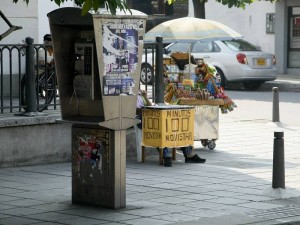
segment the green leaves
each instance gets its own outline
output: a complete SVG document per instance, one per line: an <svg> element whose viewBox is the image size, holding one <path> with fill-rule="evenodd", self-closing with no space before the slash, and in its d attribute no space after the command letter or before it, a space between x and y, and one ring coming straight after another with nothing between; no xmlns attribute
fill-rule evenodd
<svg viewBox="0 0 300 225"><path fill-rule="evenodd" d="M74 1L75 5L82 6L82 15L84 15L89 12L88 11L92 9L96 11L100 8L105 6L108 10L109 8L111 15L115 15L118 8L122 11L124 11L128 10L131 12L128 6L125 1L121 0L69 0L70 1ZM224 5L228 5L229 8L233 7L233 6L241 8L245 8L246 4L250 4L258 0L216 0L216 1L221 3ZM49 1L53 1L59 6L63 3L68 0L51 0ZM167 0L168 4L172 4L177 0ZM30 0L22 0L28 4ZM197 1L203 2L207 2L207 0L199 0ZM13 0L13 3L16 3L20 0ZM277 0L264 0L267 1L273 2Z"/></svg>
<svg viewBox="0 0 300 225"><path fill-rule="evenodd" d="M26 4L30 3L29 2L29 0L22 0L27 3ZM17 0L13 0L13 3L17 3L19 1Z"/></svg>
<svg viewBox="0 0 300 225"><path fill-rule="evenodd" d="M218 2L222 3L224 5L228 5L229 9L230 8L234 6L240 8L245 8L246 4L250 4L257 0L216 0ZM175 2L177 0L167 0L169 4L171 4ZM207 2L207 0L198 0L201 2ZM264 0L267 1L274 2L277 0ZM262 1L260 0L258 0L258 1Z"/></svg>
<svg viewBox="0 0 300 225"><path fill-rule="evenodd" d="M82 7L82 13L80 14L85 15L86 15L86 14L92 7L92 0L86 0Z"/></svg>
<svg viewBox="0 0 300 225"><path fill-rule="evenodd" d="M60 1L61 0L53 0L55 1L56 4L60 6L61 1L63 4L64 0ZM52 1L54 1L52 0L50 0Z"/></svg>
<svg viewBox="0 0 300 225"><path fill-rule="evenodd" d="M82 6L82 15L87 15L85 14L89 12L88 11L93 9L96 12L99 8L104 7L105 7L111 11L109 12L113 15L115 15L118 8L122 11L126 11L127 9L130 13L131 12L127 4L121 0L68 0L70 1L74 1L75 4L79 6ZM59 6L66 1L69 1L67 0L51 0L49 1L53 1ZM30 0L22 0L28 4ZM13 0L13 3L16 3L20 0Z"/></svg>
<svg viewBox="0 0 300 225"><path fill-rule="evenodd" d="M215 0L218 2L222 3L224 5L228 5L229 9L230 8L234 6L240 8L245 8L246 4L250 4L254 2L256 0Z"/></svg>

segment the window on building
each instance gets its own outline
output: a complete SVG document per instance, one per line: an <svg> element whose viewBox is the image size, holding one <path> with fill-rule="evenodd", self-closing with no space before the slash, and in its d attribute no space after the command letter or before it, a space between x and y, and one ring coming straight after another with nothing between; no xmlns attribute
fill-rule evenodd
<svg viewBox="0 0 300 225"><path fill-rule="evenodd" d="M300 68L300 60L299 62L300 54L300 7L290 7L289 10L289 33L288 31L289 39L288 59L288 67L291 68Z"/></svg>
<svg viewBox="0 0 300 225"><path fill-rule="evenodd" d="M266 32L267 34L271 34L275 33L275 14L273 13L267 13L266 16Z"/></svg>

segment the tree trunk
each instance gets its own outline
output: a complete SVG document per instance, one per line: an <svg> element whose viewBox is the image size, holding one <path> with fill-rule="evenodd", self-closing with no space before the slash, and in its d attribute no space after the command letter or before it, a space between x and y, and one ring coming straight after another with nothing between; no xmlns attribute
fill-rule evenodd
<svg viewBox="0 0 300 225"><path fill-rule="evenodd" d="M205 1L195 0L193 0L194 10L194 17L197 18L205 19Z"/></svg>

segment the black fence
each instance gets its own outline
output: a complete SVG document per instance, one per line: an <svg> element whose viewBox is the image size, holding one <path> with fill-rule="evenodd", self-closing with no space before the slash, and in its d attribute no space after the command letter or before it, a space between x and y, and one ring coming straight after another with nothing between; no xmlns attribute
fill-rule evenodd
<svg viewBox="0 0 300 225"><path fill-rule="evenodd" d="M6 114L11 113L20 114L30 112L37 112L45 110L57 109L59 106L59 94L57 90L55 68L47 66L47 55L45 47L41 44L36 44L30 43L30 39L23 44L7 45L0 45L0 114ZM155 103L155 58L156 44L146 44L144 45L141 69L141 77L140 88L146 90L149 96ZM33 73L34 78L28 76L27 73ZM27 59L29 58L34 58L33 62ZM41 65L40 60L45 63ZM29 71L32 67L34 71ZM55 89L54 93L52 89Z"/></svg>
<svg viewBox="0 0 300 225"><path fill-rule="evenodd" d="M140 78L140 88L141 88L147 91L151 95L150 98L155 99L155 56L156 44L145 44L143 50L143 54L141 67Z"/></svg>
<svg viewBox="0 0 300 225"><path fill-rule="evenodd" d="M26 43L20 44L9 45L11 44L0 45L0 114L11 113L17 113L19 114L28 112L28 108L30 103L34 102L35 112L51 109L56 109L59 104L59 100L56 86L55 69L47 67L47 55L45 47L41 44ZM32 84L28 85L28 76L25 76L31 66L33 69L34 79L30 80ZM54 87L55 96L50 97L49 82L50 73L53 77L51 86ZM36 92L34 99L27 99L31 96L26 89L30 88ZM31 46L34 60L28 60L29 51L28 50ZM48 81L47 81L45 76L42 77L43 74L49 74L47 77ZM42 64L38 62L44 62ZM44 91L43 94L40 92Z"/></svg>

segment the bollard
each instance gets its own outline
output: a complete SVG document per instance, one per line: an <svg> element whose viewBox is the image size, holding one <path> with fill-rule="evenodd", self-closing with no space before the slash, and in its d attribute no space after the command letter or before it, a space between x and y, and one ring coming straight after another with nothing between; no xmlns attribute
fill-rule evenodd
<svg viewBox="0 0 300 225"><path fill-rule="evenodd" d="M27 47L26 48L26 72L25 77L26 75L25 94L25 102L26 106L25 109L25 113L29 113L30 115L36 113L37 113L37 96L35 84L35 80L34 61L34 47L33 45L34 39L27 37L26 40Z"/></svg>
<svg viewBox="0 0 300 225"><path fill-rule="evenodd" d="M273 103L272 118L272 122L277 122L281 121L279 119L279 94L278 87L273 87L272 91L273 95Z"/></svg>
<svg viewBox="0 0 300 225"><path fill-rule="evenodd" d="M163 38L161 37L156 37L156 49L155 74L155 103L164 103L164 85L163 66Z"/></svg>
<svg viewBox="0 0 300 225"><path fill-rule="evenodd" d="M272 184L272 188L285 188L285 175L284 156L284 132L274 132L274 138L273 157L273 173Z"/></svg>

